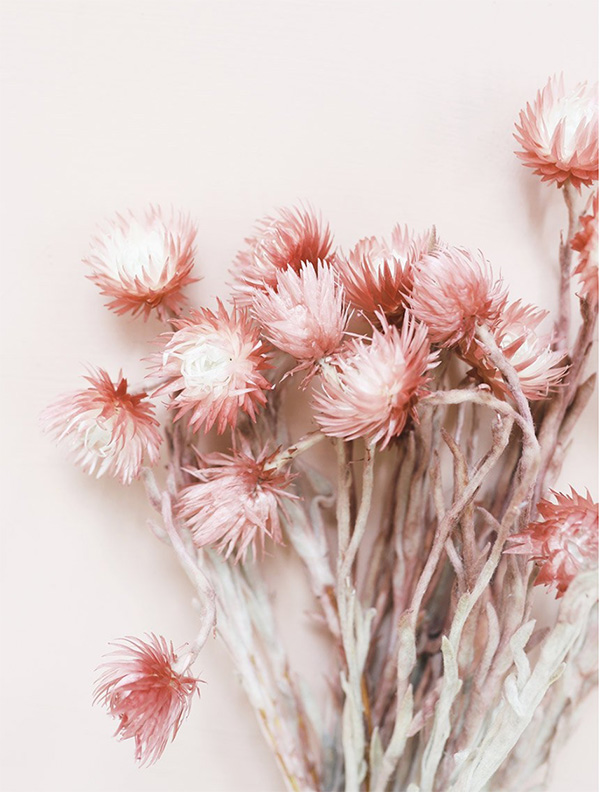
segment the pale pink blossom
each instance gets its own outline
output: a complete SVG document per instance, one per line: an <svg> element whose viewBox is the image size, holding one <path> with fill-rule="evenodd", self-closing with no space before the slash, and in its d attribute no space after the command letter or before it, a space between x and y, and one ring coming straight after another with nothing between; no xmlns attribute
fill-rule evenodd
<svg viewBox="0 0 600 792"><path fill-rule="evenodd" d="M277 348L289 354L306 366L334 353L341 344L348 319L348 310L344 305L343 291L337 280L335 272L327 265L320 262L316 268L311 264L305 262L297 273L291 268L277 273L276 288L256 293L252 313L260 325L264 336Z"/></svg>
<svg viewBox="0 0 600 792"><path fill-rule="evenodd" d="M64 395L46 409L42 415L43 427L56 438L59 444L68 450L75 463L82 467L85 472L98 478L105 474L115 477L124 484L128 484L140 475L145 456L151 465L158 461L161 436L157 430L158 422L154 416L154 408L144 393L131 394L127 389L127 380L120 374L115 383L103 369L98 369L85 378L91 387Z"/></svg>
<svg viewBox="0 0 600 792"><path fill-rule="evenodd" d="M437 356L430 349L427 327L406 314L401 329L387 324L385 317L381 314L382 332L374 328L372 340L354 339L346 350L334 360L334 365L323 379L321 392L317 392L313 398L316 420L325 434L350 440L362 437L372 444L379 443L382 448L403 431L409 416L415 415L414 408L429 379L427 372L437 363Z"/></svg>
<svg viewBox="0 0 600 792"><path fill-rule="evenodd" d="M310 209L298 208L280 209L277 217L268 216L257 222L255 235L245 240L246 246L236 257L231 273L233 277L232 291L235 302L238 306L249 306L253 303L256 291L262 291L269 287L276 288L278 272L290 268L298 272L305 261L316 266L319 261L324 261L329 257L332 246L332 236L328 226Z"/></svg>
<svg viewBox="0 0 600 792"><path fill-rule="evenodd" d="M467 345L472 341L478 324L494 326L500 318L507 299L506 291L501 280L494 277L490 264L481 253L474 253L462 248L444 246L423 257L414 272L412 290L409 301L413 314L428 326L431 341L444 346Z"/></svg>
<svg viewBox="0 0 600 792"><path fill-rule="evenodd" d="M173 213L167 219L159 208L151 207L142 215L135 215L130 212L124 216L118 214L92 242L90 253L84 260L92 270L89 277L109 299L108 306L118 314L130 312L134 315L142 313L146 319L154 309L159 317L164 320L172 314L179 314L186 301L182 291L186 285L196 280L191 275L194 259L194 244L196 231L188 217Z"/></svg>
<svg viewBox="0 0 600 792"><path fill-rule="evenodd" d="M160 758L168 743L174 739L182 723L189 714L192 698L201 680L188 674L188 668L192 655L179 659L175 653L172 644L163 638L150 634L146 640L135 638L125 638L113 643L118 649L107 656L111 658L100 667L104 670L97 682L94 700L106 706L110 715L120 721L115 734L122 740L133 738L135 742L135 758L142 764L152 764Z"/></svg>
<svg viewBox="0 0 600 792"><path fill-rule="evenodd" d="M568 180L578 189L583 185L589 185L598 178L598 108L597 85L589 85L585 82L579 84L569 92L565 90L563 77L553 76L538 93L535 102L521 111L515 137L524 150L517 153L527 167L533 168L543 181L556 182L559 187Z"/></svg>
<svg viewBox="0 0 600 792"><path fill-rule="evenodd" d="M526 305L517 300L505 309L493 332L497 345L518 374L523 393L529 400L538 400L546 398L551 390L557 386L567 369L562 364L564 353L552 349L550 335L538 335L537 328L549 313L532 305ZM488 359L482 346L476 341L464 355L466 360L473 363L479 375L498 393L509 393L509 389L500 373Z"/></svg>
<svg viewBox="0 0 600 792"><path fill-rule="evenodd" d="M429 250L432 237L430 233L414 235L405 227L397 225L392 232L390 242L373 237L361 239L347 256L336 256L335 264L349 302L365 314L370 320L374 320L379 312L384 312L390 321L397 320L403 313L407 305L407 298L412 285L412 268Z"/></svg>
<svg viewBox="0 0 600 792"><path fill-rule="evenodd" d="M215 424L219 433L223 433L228 426L235 427L240 409L255 420L256 409L266 403L265 391L272 387L261 372L269 367L259 335L259 329L253 324L245 311L234 308L230 314L219 301L216 313L205 308L192 312L188 319L172 320L176 331L168 335L163 351L153 357L153 374L166 381L155 393L167 392L171 394L170 409L176 410L176 418L189 414L189 423L195 430L203 426L206 432Z"/></svg>
<svg viewBox="0 0 600 792"><path fill-rule="evenodd" d="M572 248L579 253L579 260L573 274L579 275L580 287L578 296L594 305L598 304L599 289L598 284L598 194L596 190L592 199L592 211L583 213L579 219L579 230L572 240Z"/></svg>
<svg viewBox="0 0 600 792"><path fill-rule="evenodd" d="M268 455L265 450L255 458L249 450L235 452L233 456L219 453L208 454L200 457L201 468L189 471L199 481L183 489L178 500L178 516L185 522L192 533L194 543L199 547L212 546L227 558L234 552L236 561L244 558L249 548L255 555L258 546L263 549L266 536L278 545L283 542L279 514L285 498L296 498L294 494L285 490L294 476L288 471L278 468L274 461L277 454Z"/></svg>
<svg viewBox="0 0 600 792"><path fill-rule="evenodd" d="M511 536L508 541L510 547L504 552L525 555L535 562L540 570L534 585L546 585L557 590L557 598L562 596L575 576L580 572L596 567L598 563L598 537L599 515L598 504L593 502L589 492L584 497L571 488L571 495L552 491L557 503L543 499L538 505L540 520L536 522L531 522L522 533Z"/></svg>

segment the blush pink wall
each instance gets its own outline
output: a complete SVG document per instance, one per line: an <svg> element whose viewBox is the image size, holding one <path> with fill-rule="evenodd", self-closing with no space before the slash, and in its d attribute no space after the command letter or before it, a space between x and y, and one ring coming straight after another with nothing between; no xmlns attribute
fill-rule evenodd
<svg viewBox="0 0 600 792"><path fill-rule="evenodd" d="M2 788L8 792L92 792L275 791L283 788L224 652L218 644L207 647L202 660L203 692L181 734L154 768L137 770L130 744L112 741L110 720L90 703L94 669L110 638L153 630L183 644L197 629L188 587L166 548L149 536L141 488L92 481L66 463L37 427L38 412L58 393L77 385L84 362L116 370L122 365L135 380L145 371L140 359L158 328L108 314L80 262L96 224L110 213L155 202L189 210L199 227L198 262L203 279L194 292L199 302L225 294L226 269L255 219L276 207L307 198L329 218L338 243L347 245L366 234L386 234L398 220L420 229L434 223L447 241L482 249L510 285L511 293L555 310L557 232L566 219L558 190L541 186L513 157L512 125L519 110L552 73L563 71L568 82L595 77L597 17L595 0L502 0L366 3L327 0L296 2L80 2L3 2L1 14L2 146L1 162L3 527L2 532ZM295 663L319 681L318 642L301 616L308 602L299 571L284 579L279 561L270 571ZM596 790L596 702L587 702L580 725L558 762L553 790ZM597 491L596 410L593 404L584 416L559 483Z"/></svg>

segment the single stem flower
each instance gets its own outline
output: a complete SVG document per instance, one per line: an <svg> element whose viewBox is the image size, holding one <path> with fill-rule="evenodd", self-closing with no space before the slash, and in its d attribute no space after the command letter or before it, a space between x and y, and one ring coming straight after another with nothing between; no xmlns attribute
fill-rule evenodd
<svg viewBox="0 0 600 792"><path fill-rule="evenodd" d="M126 216L117 215L92 242L90 253L84 260L90 267L92 273L88 276L100 289L101 293L109 298L108 307L118 314L130 312L134 315L142 314L146 320L154 310L161 320L166 320L171 314L180 314L186 301L182 289L197 279L191 276L194 259L194 244L196 232L189 218L181 214L165 218L160 208L150 207L145 214L137 216L130 212Z"/></svg>
<svg viewBox="0 0 600 792"><path fill-rule="evenodd" d="M133 394L128 391L127 382L120 372L117 382L113 382L106 371L98 369L85 379L91 384L89 388L64 395L46 409L41 417L45 429L57 439L58 443L69 451L75 463L82 467L85 472L98 478L106 474L115 477L125 485L139 477L145 457L152 466L158 461L161 442L161 436L157 430L158 422L154 416L154 407L144 392Z"/></svg>
<svg viewBox="0 0 600 792"><path fill-rule="evenodd" d="M238 253L231 273L233 277L232 291L235 302L238 306L247 307L252 305L257 291L262 291L269 287L275 289L277 284L277 273L290 268L298 272L305 261L315 265L329 257L332 246L332 236L328 225L323 225L322 221L312 210L296 208L280 209L278 217L266 217L257 223L255 235L246 239L246 248Z"/></svg>
<svg viewBox="0 0 600 792"><path fill-rule="evenodd" d="M580 572L595 568L598 563L598 541L599 513L598 504L593 502L589 493L584 497L571 488L571 495L552 491L557 503L544 499L537 505L541 520L530 523L523 532L509 537L507 553L526 555L537 564L540 570L534 585L545 585L555 589L557 598L562 597L575 576Z"/></svg>
<svg viewBox="0 0 600 792"><path fill-rule="evenodd" d="M94 701L106 706L111 716L119 720L116 736L123 740L133 738L135 742L135 759L142 764L152 764L160 758L168 743L174 739L183 721L189 714L192 698L202 680L188 674L188 668L195 658L194 651L178 658L172 645L163 638L150 634L147 639L127 638L114 642L116 650L108 655L109 659L100 668L104 670L97 682Z"/></svg>
<svg viewBox="0 0 600 792"><path fill-rule="evenodd" d="M437 355L431 352L426 326L416 321L407 314L400 329L387 324L385 317L380 315L383 331L374 330L370 343L356 338L344 352L337 357L322 383L322 390L313 397L316 421L325 434L349 440L364 437L372 444L381 444L382 449L395 437L401 434L410 415L414 415L414 408L430 377L426 374L437 362Z"/></svg>
<svg viewBox="0 0 600 792"><path fill-rule="evenodd" d="M271 386L262 373L269 365L264 354L264 346L259 337L259 329L253 325L245 311L235 308L229 313L219 301L216 313L206 309L193 311L189 318L172 321L176 330L167 336L163 351L153 356L151 374L167 381L155 393L167 392L171 394L170 409L176 411L176 419L189 413L189 423L195 430L203 426L206 432L216 423L218 433L223 433L228 426L235 427L240 409L254 421L257 407L266 404L265 393Z"/></svg>
<svg viewBox="0 0 600 792"><path fill-rule="evenodd" d="M319 262L316 268L311 264L305 262L297 273L291 268L277 273L276 288L256 293L252 312L261 327L263 335L277 348L291 355L299 361L302 369L334 353L341 344L348 320L349 310L344 307L343 291L337 280L335 272L327 265Z"/></svg>
<svg viewBox="0 0 600 792"><path fill-rule="evenodd" d="M554 182L561 187L568 179L578 190L583 185L589 186L593 181L598 179L598 108L597 85L589 85L585 82L579 84L569 92L565 90L563 77L553 76L538 93L535 102L520 112L515 138L524 150L516 152L518 157L544 181Z"/></svg>
<svg viewBox="0 0 600 792"><path fill-rule="evenodd" d="M280 545L283 541L279 515L285 498L297 498L286 489L294 477L290 472L281 468L279 452L269 455L265 449L256 458L246 449L230 455L216 453L200 456L201 467L188 471L199 481L182 490L178 499L177 514L190 530L197 547L212 546L227 558L234 553L236 561L243 559L250 548L255 556L258 545L263 551L265 536Z"/></svg>

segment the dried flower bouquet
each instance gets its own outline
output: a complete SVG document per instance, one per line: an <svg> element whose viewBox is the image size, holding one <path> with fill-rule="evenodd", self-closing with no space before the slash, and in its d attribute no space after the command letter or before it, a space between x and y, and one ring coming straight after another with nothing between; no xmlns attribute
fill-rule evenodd
<svg viewBox="0 0 600 792"><path fill-rule="evenodd" d="M183 290L192 280L195 231L188 218L151 209L144 215L119 216L94 240L87 260L91 277L117 313L156 314L168 327L151 356L148 380L137 388L98 369L89 373L87 389L61 397L44 415L44 423L88 474L114 476L126 485L141 477L157 516L153 533L171 546L194 589L199 625L197 638L180 650L156 635L118 640L103 665L95 696L118 721L117 735L134 740L136 760L152 764L176 734L200 685L191 668L208 639L223 639L289 790L525 790L541 766L549 768L578 705L596 683L598 507L588 494L552 492L574 425L594 390L595 376L585 373L598 313L598 104L596 88L583 83L570 92L554 77L520 115L516 136L524 163L563 191L569 222L559 248L560 308L553 329L540 330L547 312L510 297L484 256L439 240L434 228L419 235L397 226L388 241L362 238L350 252L335 250L329 228L308 208L285 210L260 222L234 263L231 301L210 308L188 309ZM264 551L273 554L282 543L294 549L304 565L315 600L316 616L330 640L332 663L328 700L323 702L293 673L280 639L261 565ZM542 584L560 600L553 625L540 628L532 610L533 586ZM291 435L290 410L309 405L306 433ZM214 435L225 435L228 453L205 450ZM168 400L164 426L155 418L155 398ZM570 316L571 291L579 297L580 317Z"/></svg>

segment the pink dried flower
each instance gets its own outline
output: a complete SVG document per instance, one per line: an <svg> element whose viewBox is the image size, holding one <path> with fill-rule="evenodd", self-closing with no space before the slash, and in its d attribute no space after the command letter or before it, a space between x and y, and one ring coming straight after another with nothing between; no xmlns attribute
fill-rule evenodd
<svg viewBox="0 0 600 792"><path fill-rule="evenodd" d="M431 342L446 346L461 344L468 346L473 339L478 324L486 324L492 327L497 323L505 306L507 295L501 280L495 279L490 265L481 253L475 254L463 248L444 246L422 258L414 273L412 294L409 299L411 310L417 318L428 326Z"/></svg>
<svg viewBox="0 0 600 792"><path fill-rule="evenodd" d="M335 352L341 343L348 320L348 310L344 306L343 291L337 281L335 273L329 266L319 262L316 268L311 264L304 263L298 273L291 268L277 273L276 288L256 293L253 309L253 314L261 326L263 334L274 346L291 355L304 364L309 365Z"/></svg>
<svg viewBox="0 0 600 792"><path fill-rule="evenodd" d="M579 495L571 486L571 495L552 491L557 503L544 499L537 505L541 520L530 523L522 533L511 536L508 541L511 546L504 552L527 555L541 568L534 585L546 585L557 590L557 598L562 596L575 576L580 572L598 566L598 537L599 515L598 504L593 502L588 491L586 497Z"/></svg>
<svg viewBox="0 0 600 792"><path fill-rule="evenodd" d="M164 218L160 208L150 207L143 216L136 216L130 212L125 217L117 214L100 235L93 239L91 250L85 261L91 268L90 278L110 300L107 306L119 314L130 312L134 315L142 313L146 319L154 309L161 320L165 320L172 313L179 314L186 301L182 293L182 288L198 279L190 277L194 259L194 244L196 231L188 217L173 214L168 220Z"/></svg>
<svg viewBox="0 0 600 792"><path fill-rule="evenodd" d="M107 656L112 658L101 666L104 670L97 682L94 701L106 706L111 716L120 719L116 734L121 740L133 738L135 742L135 758L142 764L152 764L160 758L170 740L174 739L183 721L189 714L192 697L197 690L200 680L186 673L191 659L191 654L179 660L173 649L173 645L163 638L150 634L147 640L127 638L112 643L118 649Z"/></svg>
<svg viewBox="0 0 600 792"><path fill-rule="evenodd" d="M579 261L573 273L580 277L580 289L578 296L596 305L598 301L599 290L598 283L598 194L596 190L592 199L592 212L582 214L579 219L580 229L572 240L571 245L574 250L580 253Z"/></svg>
<svg viewBox="0 0 600 792"><path fill-rule="evenodd" d="M539 336L536 329L549 313L532 305L523 305L519 300L507 306L494 331L495 340L504 355L517 372L524 395L531 400L538 400L546 398L551 389L559 383L566 370L560 363L564 357L563 353L552 349L549 336ZM507 394L509 390L500 374L491 362L486 359L486 355L480 344L476 342L465 355L465 359L474 364L481 377L499 394Z"/></svg>
<svg viewBox="0 0 600 792"><path fill-rule="evenodd" d="M76 464L80 465L87 473L98 478L106 473L117 478L124 484L128 484L140 474L145 453L151 465L158 461L161 436L157 430L158 422L154 416L154 408L144 393L131 394L127 389L127 380L120 374L115 384L105 370L98 369L85 379L91 384L89 388L64 395L46 409L42 415L42 421L45 429L55 436L59 443L68 449Z"/></svg>
<svg viewBox="0 0 600 792"><path fill-rule="evenodd" d="M219 301L216 313L204 308L193 312L189 318L173 321L176 331L170 334L162 352L154 357L153 373L168 380L156 393L167 391L173 395L169 407L176 410L176 419L190 412L190 424L195 430L203 425L206 432L216 423L218 433L223 433L227 426L235 427L239 410L245 411L254 421L257 407L266 403L265 392L272 387L261 372L269 367L257 327L253 325L245 311L234 308L230 315Z"/></svg>
<svg viewBox="0 0 600 792"><path fill-rule="evenodd" d="M388 445L392 438L400 435L420 396L428 380L427 371L437 363L437 357L430 349L427 327L406 314L401 329L387 324L385 317L381 314L382 332L374 329L371 343L356 338L347 350L336 359L334 368L322 384L322 392L315 394L313 401L317 422L325 434L350 440L362 437L371 443L380 443L382 448Z"/></svg>
<svg viewBox="0 0 600 792"><path fill-rule="evenodd" d="M347 257L337 257L335 261L346 294L351 304L361 310L369 319L374 320L378 313L384 312L390 321L398 320L406 308L408 295L412 285L412 271L414 263L427 253L430 246L431 234L413 235L408 229L398 225L392 230L391 243L373 237L361 239L350 252Z"/></svg>
<svg viewBox="0 0 600 792"><path fill-rule="evenodd" d="M549 78L545 87L538 92L535 102L520 112L515 138L524 149L516 154L544 181L555 181L559 187L568 180L578 189L583 185L589 185L598 178L598 108L597 85L590 86L585 82L578 84L569 94L565 90L563 76Z"/></svg>
<svg viewBox="0 0 600 792"><path fill-rule="evenodd" d="M191 472L200 482L187 487L181 492L178 504L178 514L192 532L194 543L199 547L212 545L227 558L235 551L235 561L244 558L249 547L254 554L258 543L263 550L265 535L280 545L282 538L279 515L283 498L297 497L285 489L294 477L290 472L278 468L275 460L276 454L268 455L265 450L255 458L248 449L231 456L219 453L208 454L200 457L202 467Z"/></svg>
<svg viewBox="0 0 600 792"><path fill-rule="evenodd" d="M299 271L302 263L309 262L316 266L318 262L328 259L332 245L332 237L328 225L324 225L312 210L296 208L284 209L279 210L279 217L266 217L258 222L256 234L245 240L247 247L238 253L232 271L234 280L232 289L234 300L238 306L249 306L253 303L256 291L262 291L269 287L275 289L277 282L277 273L288 268Z"/></svg>

